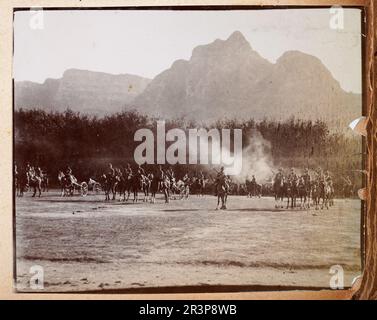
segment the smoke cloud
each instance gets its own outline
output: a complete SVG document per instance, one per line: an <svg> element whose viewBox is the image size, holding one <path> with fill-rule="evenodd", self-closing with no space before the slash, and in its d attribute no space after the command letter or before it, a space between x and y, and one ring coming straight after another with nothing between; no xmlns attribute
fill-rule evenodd
<svg viewBox="0 0 377 320"><path fill-rule="evenodd" d="M265 139L263 137L260 132L256 130L252 130L246 142L246 146L242 152L242 166L240 174L232 177L235 181L240 183L244 183L246 179L251 179L252 175L254 175L258 183L261 182L270 181L272 177L275 170L273 163L271 151L271 143Z"/></svg>

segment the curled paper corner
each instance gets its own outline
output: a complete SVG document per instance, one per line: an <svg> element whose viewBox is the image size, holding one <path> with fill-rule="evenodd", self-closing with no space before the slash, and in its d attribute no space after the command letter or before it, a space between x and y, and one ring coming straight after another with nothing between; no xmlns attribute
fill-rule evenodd
<svg viewBox="0 0 377 320"><path fill-rule="evenodd" d="M358 190L358 195L360 199L365 201L367 199L368 193L366 188L363 188Z"/></svg>
<svg viewBox="0 0 377 320"><path fill-rule="evenodd" d="M353 291L358 291L360 288L362 280L362 275L359 275L355 277L352 281L352 282L351 286Z"/></svg>
<svg viewBox="0 0 377 320"><path fill-rule="evenodd" d="M357 133L364 136L367 136L367 118L363 116L364 117L360 117L352 121L349 125L350 128Z"/></svg>

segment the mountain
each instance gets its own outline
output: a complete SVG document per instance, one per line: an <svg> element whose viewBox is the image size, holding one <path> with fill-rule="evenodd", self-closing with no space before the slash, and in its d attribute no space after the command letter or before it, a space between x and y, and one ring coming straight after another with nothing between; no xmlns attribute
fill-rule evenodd
<svg viewBox="0 0 377 320"><path fill-rule="evenodd" d="M43 84L35 83L28 81L15 82L15 104L16 108L22 108L26 109L39 108L47 110L62 111L68 108L83 113L92 114L100 116L120 111L124 108L125 104L129 103L139 94L143 91L150 81L149 79L127 74L115 75L99 72L88 71L75 69L68 69L64 73L61 79L47 79Z"/></svg>
<svg viewBox="0 0 377 320"><path fill-rule="evenodd" d="M104 73L72 69L65 71L61 79L48 79L42 84L24 81L15 83L15 108L38 108L61 111L69 108L85 113L101 116L119 111L124 108L135 109L142 113L163 118L185 117L204 122L211 122L224 118L236 118L241 119L254 118L259 121L265 118L284 120L291 117L306 119L323 119L333 127L347 127L348 123L361 114L361 94L346 93L323 63L316 57L297 51L286 52L273 64L259 55L240 32L236 31L225 40L216 40L210 44L194 47L190 60L176 60L170 68L162 72L152 80L132 75L112 75Z"/></svg>
<svg viewBox="0 0 377 320"><path fill-rule="evenodd" d="M318 58L301 52L295 51L286 52L275 63L271 63L258 54L240 32L236 31L227 40L216 40L212 43L194 48L190 60L179 60L174 62L171 67L155 77L141 94L134 99L131 106L162 118L187 117L197 120L214 121L223 117L232 118L255 118L261 120L266 117L281 120L293 117L307 119L316 119L321 118L334 125L343 125L358 116L361 111L361 95L345 92L329 71ZM340 113L344 121L339 124Z"/></svg>

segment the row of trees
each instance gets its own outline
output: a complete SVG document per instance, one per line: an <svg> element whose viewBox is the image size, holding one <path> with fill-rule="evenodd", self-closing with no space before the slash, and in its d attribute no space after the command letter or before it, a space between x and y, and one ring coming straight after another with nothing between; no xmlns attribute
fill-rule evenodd
<svg viewBox="0 0 377 320"><path fill-rule="evenodd" d="M136 147L139 143L134 141L134 132L141 128L150 128L154 133L156 130L156 120L135 111L125 111L102 118L92 117L68 110L62 113L39 110L20 110L15 111L15 161L22 166L27 162L44 168L53 179L58 171L70 165L79 179L84 180L91 176L95 176L104 171L107 163L124 166L128 162L133 164L133 154ZM255 131L259 132L268 145L266 152L272 157L275 166L302 168L306 167L315 168L319 166L332 172L338 184L342 184L342 177L349 176L360 185L360 174L356 171L362 167L361 146L361 140L351 135L331 132L323 121L306 121L293 118L287 121L281 122L265 120L258 122L252 119L244 120L225 120L216 122L207 128L242 128L244 148ZM196 123L182 119L167 121L165 129L176 128L192 128L199 127ZM194 166L180 166L176 171L189 170L194 171L199 169Z"/></svg>

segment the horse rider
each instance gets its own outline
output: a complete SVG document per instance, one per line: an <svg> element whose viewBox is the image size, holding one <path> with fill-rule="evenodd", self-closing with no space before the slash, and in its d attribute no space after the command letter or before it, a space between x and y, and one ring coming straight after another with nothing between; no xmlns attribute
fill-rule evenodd
<svg viewBox="0 0 377 320"><path fill-rule="evenodd" d="M38 176L43 179L44 174L43 173L42 169L39 167L37 167L36 174L36 176Z"/></svg>
<svg viewBox="0 0 377 320"><path fill-rule="evenodd" d="M174 184L175 182L175 177L174 172L172 168L169 168L166 173L166 174L168 177L171 183Z"/></svg>
<svg viewBox="0 0 377 320"><path fill-rule="evenodd" d="M74 177L72 172L72 168L71 170L70 166L67 166L65 171L64 173L67 180L68 182L69 180L72 184L74 181Z"/></svg>
<svg viewBox="0 0 377 320"><path fill-rule="evenodd" d="M224 170L225 170L223 166L219 169L221 170L217 173L216 180L216 182L220 182L224 181L226 176L225 175Z"/></svg>
<svg viewBox="0 0 377 320"><path fill-rule="evenodd" d="M284 177L282 168L279 168L279 169L275 176L274 181L282 181Z"/></svg>
<svg viewBox="0 0 377 320"><path fill-rule="evenodd" d="M157 175L159 184L158 182L159 188L157 189L162 190L163 188L163 184L165 177L165 173L161 165L160 164Z"/></svg>
<svg viewBox="0 0 377 320"><path fill-rule="evenodd" d="M122 172L120 168L115 168L116 176L121 177L123 176Z"/></svg>
<svg viewBox="0 0 377 320"><path fill-rule="evenodd" d="M224 183L227 191L229 189L229 185L227 180L227 176L226 176L224 171L225 171L224 167L222 166L220 169L219 173L218 171L217 173L215 185L216 185L216 191L219 185L220 184Z"/></svg>
<svg viewBox="0 0 377 320"><path fill-rule="evenodd" d="M114 168L113 167L112 163L109 163L108 166L108 175L111 177L115 177L116 173Z"/></svg>
<svg viewBox="0 0 377 320"><path fill-rule="evenodd" d="M328 170L327 169L324 175L324 181L329 184L332 184L332 178Z"/></svg>
<svg viewBox="0 0 377 320"><path fill-rule="evenodd" d="M290 175L289 173L288 180L291 182L296 182L298 178L297 174L295 172L294 168L291 168Z"/></svg>
<svg viewBox="0 0 377 320"><path fill-rule="evenodd" d="M254 175L252 175L251 184L254 189L256 185L257 184L256 179Z"/></svg>
<svg viewBox="0 0 377 320"><path fill-rule="evenodd" d="M318 182L322 182L324 181L324 177L323 172L321 167L317 167L319 168L316 171L316 181Z"/></svg>
<svg viewBox="0 0 377 320"><path fill-rule="evenodd" d="M305 168L304 171L303 175L301 177L303 178L305 185L310 186L311 182L311 176L310 176L308 168Z"/></svg>
<svg viewBox="0 0 377 320"><path fill-rule="evenodd" d="M146 177L146 175L145 170L140 166L142 165L139 165L137 171L137 176L141 179L139 180L144 181Z"/></svg>
<svg viewBox="0 0 377 320"><path fill-rule="evenodd" d="M133 172L130 164L128 162L124 170L125 178L128 178L132 176Z"/></svg>
<svg viewBox="0 0 377 320"><path fill-rule="evenodd" d="M189 179L189 176L187 172L186 172L182 179L183 182L185 186L188 185L190 177Z"/></svg>

